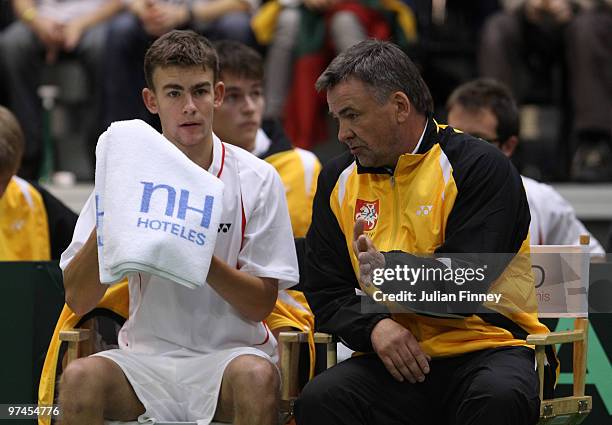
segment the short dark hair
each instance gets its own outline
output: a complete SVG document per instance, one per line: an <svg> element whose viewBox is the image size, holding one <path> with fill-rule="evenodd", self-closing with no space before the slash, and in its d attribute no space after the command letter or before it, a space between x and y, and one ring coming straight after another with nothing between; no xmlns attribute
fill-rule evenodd
<svg viewBox="0 0 612 425"><path fill-rule="evenodd" d="M418 112L428 116L433 114L433 101L430 91L413 62L397 45L389 42L371 39L360 42L339 54L319 77L316 83L317 91L329 90L341 82L351 78L355 78L372 87L375 98L381 103L385 102L390 94L397 91L405 93L414 107Z"/></svg>
<svg viewBox="0 0 612 425"><path fill-rule="evenodd" d="M255 50L242 43L231 40L221 40L213 43L214 48L216 49L219 60L219 66L221 78L225 75L230 74L239 78L255 80L263 80L264 72L263 57Z"/></svg>
<svg viewBox="0 0 612 425"><path fill-rule="evenodd" d="M25 144L25 138L21 127L15 115L8 109L0 105L0 172L4 173L8 172L12 173L16 172L20 165L24 150Z"/></svg>
<svg viewBox="0 0 612 425"><path fill-rule="evenodd" d="M506 85L496 80L488 78L481 78L463 84L456 88L450 95L446 104L447 112L455 105L474 111L485 108L489 108L495 116L497 120L497 137L501 143L507 141L510 137L519 135L520 122L518 108L510 90Z"/></svg>
<svg viewBox="0 0 612 425"><path fill-rule="evenodd" d="M182 67L197 66L202 66L204 70L212 69L213 73L214 82L218 81L219 75L219 69L218 58L215 50L208 39L190 30L173 30L156 39L146 52L144 60L144 70L146 83L149 88L154 89L153 80L153 73L156 67L161 67L178 66Z"/></svg>

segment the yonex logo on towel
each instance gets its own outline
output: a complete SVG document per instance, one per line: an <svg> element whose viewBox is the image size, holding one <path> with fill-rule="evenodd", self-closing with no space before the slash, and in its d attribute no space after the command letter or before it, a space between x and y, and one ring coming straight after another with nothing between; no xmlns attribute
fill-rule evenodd
<svg viewBox="0 0 612 425"><path fill-rule="evenodd" d="M189 205L189 200L190 192L184 189L180 189L180 195L178 208L176 216L178 219L185 220L188 209L195 213L199 213L202 217L200 223L201 227L208 228L210 224L214 201L214 197L207 195L203 202L203 210ZM177 191L174 187L164 184L158 184L156 185L152 182L141 182L144 186L141 203L140 212L145 213L149 212L151 200L154 192L160 189L164 189L167 195L166 202L165 215L171 217L174 215Z"/></svg>

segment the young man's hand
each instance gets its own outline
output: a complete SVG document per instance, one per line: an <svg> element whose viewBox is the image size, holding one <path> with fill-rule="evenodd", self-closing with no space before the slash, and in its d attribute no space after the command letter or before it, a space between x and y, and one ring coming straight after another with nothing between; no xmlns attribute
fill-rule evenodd
<svg viewBox="0 0 612 425"><path fill-rule="evenodd" d="M371 335L371 340L374 350L381 360L389 372L397 381L402 382L406 379L411 383L423 382L426 374L430 371L429 365L430 357L422 351L420 346L413 334L402 325L389 318L378 321L373 329Z"/></svg>

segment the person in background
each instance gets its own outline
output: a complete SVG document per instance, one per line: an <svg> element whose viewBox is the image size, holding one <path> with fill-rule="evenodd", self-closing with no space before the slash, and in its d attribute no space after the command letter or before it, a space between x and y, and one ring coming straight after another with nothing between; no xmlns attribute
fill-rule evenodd
<svg viewBox="0 0 612 425"><path fill-rule="evenodd" d="M29 183L16 175L23 153L25 144L23 132L16 118L11 111L0 105L0 261L34 261L57 260L69 244L78 216L57 199L40 186Z"/></svg>
<svg viewBox="0 0 612 425"><path fill-rule="evenodd" d="M305 236L311 221L313 196L316 190L316 182L321 166L319 161L313 153L291 146L278 121L274 120L262 120L265 103L263 88L264 80L264 68L262 56L253 49L236 41L224 40L213 43L219 57L220 77L225 86L224 102L216 108L213 126L214 132L223 141L240 147L270 163L278 172L284 185L294 238L301 238ZM314 317L302 292L288 289L279 291L279 295L273 311L266 321L276 338L281 331L297 330L309 333L310 339L310 374L314 374L314 341L312 337L314 326ZM301 242L296 239L296 247Z"/></svg>
<svg viewBox="0 0 612 425"><path fill-rule="evenodd" d="M266 101L264 94L264 72L263 59L257 51L239 42L228 40L213 43L219 56L221 80L225 83L225 96L222 105L215 109L214 131L222 140L240 147L267 161L274 166L281 176L286 192L294 237L304 237L309 227L312 213L312 203L316 189L316 182L321 166L320 162L314 154L303 149L293 147L276 119L262 119Z"/></svg>
<svg viewBox="0 0 612 425"><path fill-rule="evenodd" d="M33 179L38 178L42 157L42 103L37 94L37 89L41 82L41 73L44 63L53 64L63 58L77 58L84 66L89 77L90 99L97 117L102 109L102 78L106 32L105 22L122 8L122 0L12 0L15 16L19 19L9 26L3 34L0 50L0 58L6 71L7 84L9 88L11 108L24 128L26 143L22 167L19 174L25 178ZM100 132L100 122L95 122L87 132L89 138L94 142Z"/></svg>
<svg viewBox="0 0 612 425"><path fill-rule="evenodd" d="M507 157L511 157L519 141L519 117L518 108L509 88L502 83L492 79L477 79L457 87L450 96L446 104L449 125L472 135L488 141L500 149ZM521 175L524 184L531 213L530 234L530 243L534 245L564 245L579 244L579 235L590 234L590 253L603 255L604 251L601 245L576 217L574 209L553 187Z"/></svg>
<svg viewBox="0 0 612 425"><path fill-rule="evenodd" d="M269 45L265 61L265 91L267 102L263 117L281 119L290 137L296 146L309 149L319 142L327 140L326 126L320 124L326 117L325 99L313 89L317 77L336 54L363 40L370 38L393 40L404 47L412 46L417 37L416 19L412 2L367 0L274 0L265 3L253 18L253 28L258 41L263 45Z"/></svg>
<svg viewBox="0 0 612 425"><path fill-rule="evenodd" d="M503 0L504 11L495 14L486 22L482 33L479 59L480 76L494 78L509 86L520 104L541 87L545 87L551 79L551 65L560 64L568 73L564 82L571 103L572 133L566 142L572 141L576 148L571 169L571 178L582 181L612 181L612 132L610 124L612 113L612 22L612 0ZM538 78L537 84L530 83L534 77Z"/></svg>

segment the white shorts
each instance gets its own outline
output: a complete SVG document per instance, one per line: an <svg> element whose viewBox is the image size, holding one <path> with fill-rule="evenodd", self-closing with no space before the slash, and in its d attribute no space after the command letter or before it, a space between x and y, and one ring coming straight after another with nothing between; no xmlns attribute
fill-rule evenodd
<svg viewBox="0 0 612 425"><path fill-rule="evenodd" d="M216 408L224 371L232 359L245 354L257 355L274 363L266 353L251 347L240 347L197 356L191 351L184 349L162 355L153 355L133 352L121 349L117 349L100 352L93 355L110 359L120 366L146 410L138 419L139 423L154 423L158 421L195 421L199 425L207 425L212 421Z"/></svg>

